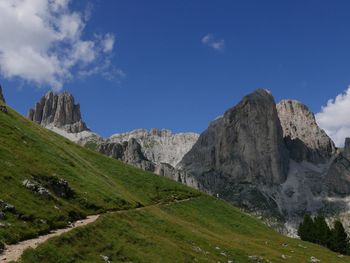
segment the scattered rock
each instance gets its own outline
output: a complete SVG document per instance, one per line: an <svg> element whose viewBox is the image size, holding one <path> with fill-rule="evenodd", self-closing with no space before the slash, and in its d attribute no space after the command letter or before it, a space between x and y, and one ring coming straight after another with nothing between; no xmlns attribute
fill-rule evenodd
<svg viewBox="0 0 350 263"><path fill-rule="evenodd" d="M310 257L310 262L314 263L321 262L320 260L313 256Z"/></svg>
<svg viewBox="0 0 350 263"><path fill-rule="evenodd" d="M252 255L253 256L248 256L248 258L252 261L254 261L260 263L264 261L264 258L260 256Z"/></svg>
<svg viewBox="0 0 350 263"><path fill-rule="evenodd" d="M5 213L1 211L0 212L0 220L4 220L6 217Z"/></svg>
<svg viewBox="0 0 350 263"><path fill-rule="evenodd" d="M24 180L22 183L23 187L24 186L28 189L44 197L45 198L49 198L51 197L51 193L45 188L38 183L39 182L32 181L28 179Z"/></svg>
<svg viewBox="0 0 350 263"><path fill-rule="evenodd" d="M16 213L16 210L15 206L9 203L5 202L5 201L0 199L0 207L3 213L4 212Z"/></svg>
<svg viewBox="0 0 350 263"><path fill-rule="evenodd" d="M282 254L281 257L282 259L286 259L291 258L291 256Z"/></svg>
<svg viewBox="0 0 350 263"><path fill-rule="evenodd" d="M0 105L0 111L7 114L8 112L7 107L3 105Z"/></svg>
<svg viewBox="0 0 350 263"><path fill-rule="evenodd" d="M104 255L100 255L105 262L108 263L112 263L112 262L109 257Z"/></svg>

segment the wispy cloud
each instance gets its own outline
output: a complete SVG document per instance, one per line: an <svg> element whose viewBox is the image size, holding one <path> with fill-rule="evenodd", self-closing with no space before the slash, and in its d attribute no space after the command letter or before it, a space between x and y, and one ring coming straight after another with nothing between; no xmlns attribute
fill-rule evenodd
<svg viewBox="0 0 350 263"><path fill-rule="evenodd" d="M342 147L344 143L346 137L350 137L350 85L347 90L343 93L337 95L335 99L331 99L328 101L326 106L322 107L321 111L315 115L318 123L333 140L337 146Z"/></svg>
<svg viewBox="0 0 350 263"><path fill-rule="evenodd" d="M9 0L0 0L0 71L1 75L8 79L17 78L40 85L46 85L50 86L54 89L59 90L65 82L73 78L77 71L88 70L97 67L101 67L100 63L104 63L105 60L109 61L114 47L115 39L114 35L110 33L99 36L94 36L89 39L84 38L84 32L89 16L87 13L91 12L91 6L88 6L86 13L71 10L70 5L70 0L23 0L19 1ZM103 72L107 71L106 67Z"/></svg>
<svg viewBox="0 0 350 263"><path fill-rule="evenodd" d="M223 51L225 47L225 40L223 39L216 39L213 34L208 34L204 36L201 41L204 45L208 46L216 50Z"/></svg>

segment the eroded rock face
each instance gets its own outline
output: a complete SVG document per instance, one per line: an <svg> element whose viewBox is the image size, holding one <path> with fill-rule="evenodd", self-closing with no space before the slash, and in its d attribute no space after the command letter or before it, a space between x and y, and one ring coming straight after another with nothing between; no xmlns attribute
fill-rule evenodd
<svg viewBox="0 0 350 263"><path fill-rule="evenodd" d="M2 87L0 85L0 103L6 104L6 101L4 96L3 93Z"/></svg>
<svg viewBox="0 0 350 263"><path fill-rule="evenodd" d="M121 143L125 141L129 141L133 137L140 144L143 152L146 158L151 161L155 163L167 163L173 166L175 166L180 162L183 157L192 147L197 140L199 135L195 133L173 133L169 130L163 129L153 129L149 130L143 129L139 129L127 133L115 134L111 136L108 140L110 142Z"/></svg>
<svg viewBox="0 0 350 263"><path fill-rule="evenodd" d="M140 168L149 171L153 172L155 169L155 164L147 159L143 154L141 150L141 146L135 139L131 138L128 142L116 143L103 143L98 146L97 150L103 154L122 161Z"/></svg>
<svg viewBox="0 0 350 263"><path fill-rule="evenodd" d="M34 108L29 110L28 117L31 120L36 122L45 127L50 127L50 126L59 128L69 133L77 133L88 130L85 124L82 120L80 110L80 105L74 103L74 98L71 94L67 92L56 94L50 91L38 102Z"/></svg>
<svg viewBox="0 0 350 263"><path fill-rule="evenodd" d="M274 100L270 93L264 90L260 89L247 96L236 106L226 111L223 117L212 122L208 128L199 138L197 142L189 152L185 156L181 162L182 167L199 178L204 177L210 181L219 174L236 182L245 183L260 183L268 185L279 184L285 181L288 170L289 156L283 140L282 129L278 118ZM203 185L207 184L203 181Z"/></svg>
<svg viewBox="0 0 350 263"><path fill-rule="evenodd" d="M344 196L350 194L350 137L345 139L344 149L337 154L332 161L325 178L329 191L331 195L339 195Z"/></svg>
<svg viewBox="0 0 350 263"><path fill-rule="evenodd" d="M269 210L277 209L273 199L266 195L262 189L283 183L286 179L288 171L289 159L288 152L284 143L282 129L278 117L274 99L268 91L260 89L245 97L239 104L225 112L224 116L212 122L206 131L202 133L194 146L184 157L179 166L185 173L187 177L201 189L252 210L256 209Z"/></svg>
<svg viewBox="0 0 350 263"><path fill-rule="evenodd" d="M276 107L283 131L283 135L285 139L287 147L290 153L290 157L294 160L299 162L304 161L308 161L314 163L325 163L333 156L336 150L333 141L328 136L317 124L314 115L305 105L298 101L292 100L282 100Z"/></svg>

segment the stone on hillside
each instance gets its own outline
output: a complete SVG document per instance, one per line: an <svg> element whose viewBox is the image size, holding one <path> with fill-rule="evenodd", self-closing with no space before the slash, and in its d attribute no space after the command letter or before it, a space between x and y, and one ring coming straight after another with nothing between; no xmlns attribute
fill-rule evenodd
<svg viewBox="0 0 350 263"><path fill-rule="evenodd" d="M39 182L32 181L28 179L27 179L22 182L22 185L33 192L34 192L44 197L45 198L49 198L51 197L51 193L45 188L38 183Z"/></svg>
<svg viewBox="0 0 350 263"><path fill-rule="evenodd" d="M6 106L2 105L0 105L0 111L7 114L8 112L8 110Z"/></svg>

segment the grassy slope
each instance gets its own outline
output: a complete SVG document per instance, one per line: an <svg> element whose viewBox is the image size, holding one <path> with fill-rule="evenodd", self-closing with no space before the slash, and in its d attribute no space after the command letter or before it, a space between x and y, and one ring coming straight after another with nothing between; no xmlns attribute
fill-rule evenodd
<svg viewBox="0 0 350 263"><path fill-rule="evenodd" d="M256 255L275 262L308 262L311 256L315 256L325 262L349 262L349 258L342 258L322 247L281 236L251 217L244 214L222 201L200 194L196 191L172 181L131 167L74 144L53 133L42 128L10 110L8 115L0 113L0 198L16 206L17 210L24 214L33 216L30 220L24 221L17 218L11 212L6 212L6 220L0 220L0 239L10 243L67 223L71 211L78 211L85 214L136 207L141 204L147 206L161 201L165 203L177 198L182 199L194 196L192 200L175 204L148 207L144 209L103 215L95 223L55 238L33 250L27 250L23 258L23 262L103 262L100 254L109 256L113 261L146 262L192 262L197 260L201 262L250 262L247 255ZM65 199L56 197L52 200L47 200L23 187L22 180L35 176L56 176L67 180L76 193L75 198ZM287 260L282 259L282 254L292 256ZM288 242L287 247L281 245ZM39 219L46 219L46 223Z"/></svg>
<svg viewBox="0 0 350 263"><path fill-rule="evenodd" d="M17 211L32 218L28 221L18 220L13 213L6 212L6 220L0 222L6 226L0 228L0 241L13 242L34 236L39 232L44 232L51 228L59 227L66 224L77 211L82 215L99 213L108 210L113 210L145 205L176 197L181 198L198 194L199 193L176 183L121 163L79 146L27 120L12 110L7 115L0 112L0 199L15 206ZM52 200L48 200L22 186L22 181L38 176L49 178L55 176L66 180L76 193L75 198L65 199L56 197Z"/></svg>

